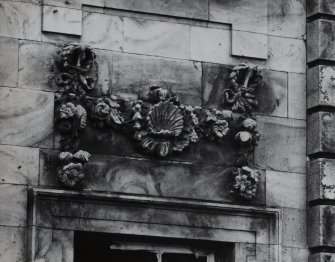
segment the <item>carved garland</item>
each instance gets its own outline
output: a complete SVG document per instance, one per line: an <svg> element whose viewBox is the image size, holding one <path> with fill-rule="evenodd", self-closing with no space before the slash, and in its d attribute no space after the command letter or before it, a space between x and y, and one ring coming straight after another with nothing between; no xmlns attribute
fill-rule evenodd
<svg viewBox="0 0 335 262"><path fill-rule="evenodd" d="M129 134L144 153L157 155L162 158L175 153L181 152L186 148L202 139L220 143L229 130L230 122L238 120L241 124L234 138L244 150L245 156L254 149L260 137L256 122L252 116L252 111L257 105L255 92L261 79L259 68L252 68L244 64L234 67L229 77L230 83L229 89L224 90L222 100L226 110L209 109L184 105L180 103L178 96L166 89L156 86L146 88L138 95L138 99L128 99L116 96L93 97L86 95L95 88L98 79L96 57L92 49L86 46L74 45L65 45L59 53L56 62L59 72L55 78L56 83L60 88L60 94L57 98L56 119L58 129L62 136L61 144L64 151L59 154L58 176L61 183L68 187L75 187L84 177L84 168L90 157L89 153L79 149L79 138L81 130L86 128L88 121L96 128L109 128ZM232 174L234 182L232 186L232 194L247 199L255 198L259 176L258 171L247 166L247 162L245 160L242 166L236 168ZM233 119L233 112L238 114L238 119Z"/></svg>

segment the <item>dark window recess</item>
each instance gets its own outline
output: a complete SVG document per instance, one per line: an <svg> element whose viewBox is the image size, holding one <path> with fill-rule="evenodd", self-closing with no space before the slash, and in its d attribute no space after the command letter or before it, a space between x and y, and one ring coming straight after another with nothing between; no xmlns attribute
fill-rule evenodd
<svg viewBox="0 0 335 262"><path fill-rule="evenodd" d="M158 262L157 255L156 253L148 251L142 251L124 250L110 250L109 257L110 255L110 261L129 262Z"/></svg>
<svg viewBox="0 0 335 262"><path fill-rule="evenodd" d="M171 253L164 253L162 256L162 262L207 262L207 257L202 256L198 257L197 257L193 254L189 254Z"/></svg>

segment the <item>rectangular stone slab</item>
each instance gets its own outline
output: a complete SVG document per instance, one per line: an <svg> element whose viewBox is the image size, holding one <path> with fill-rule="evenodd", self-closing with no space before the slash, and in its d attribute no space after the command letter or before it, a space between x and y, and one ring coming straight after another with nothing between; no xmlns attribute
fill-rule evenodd
<svg viewBox="0 0 335 262"><path fill-rule="evenodd" d="M335 43L335 39L332 37L335 33L335 21L319 19L307 24L307 36L308 34L307 43L307 62L311 62L320 59L332 61L335 61L335 51L334 47Z"/></svg>
<svg viewBox="0 0 335 262"><path fill-rule="evenodd" d="M322 158L320 159L316 159L308 163L308 173L307 177L308 184L307 182L308 188L307 193L308 201L323 199L327 199L331 200L335 198L335 159L326 159Z"/></svg>
<svg viewBox="0 0 335 262"><path fill-rule="evenodd" d="M329 247L335 247L335 226L334 222L335 218L335 206L319 205L321 206L317 206L309 208L307 213L308 215L308 224L309 222L307 237L308 235L308 246L311 248L320 246Z"/></svg>
<svg viewBox="0 0 335 262"><path fill-rule="evenodd" d="M174 197L198 199L204 199L212 201L217 201L243 203L244 201L233 196L230 191L233 180L232 172L234 168L228 168L221 166L201 164L187 164L154 160L127 158L114 156L100 155L93 155L87 166L84 186L93 190L102 191L150 195L169 197ZM40 185L46 186L61 187L57 180L56 167L56 159L57 151L42 150L40 157ZM256 198L247 202L254 204L265 204L265 174L261 171L261 175Z"/></svg>
<svg viewBox="0 0 335 262"><path fill-rule="evenodd" d="M335 73L335 66L318 65L307 70L307 104L308 108L314 107L320 105L335 106L335 83L334 79Z"/></svg>
<svg viewBox="0 0 335 262"><path fill-rule="evenodd" d="M320 14L335 15L335 2L330 0L313 0L311 1L307 1L307 16L311 16L313 15Z"/></svg>
<svg viewBox="0 0 335 262"><path fill-rule="evenodd" d="M317 112L308 116L307 121L307 137L308 141L307 146L307 155L323 152L324 153L335 153L335 113L325 112Z"/></svg>
<svg viewBox="0 0 335 262"><path fill-rule="evenodd" d="M309 260L307 261L312 262L330 262L335 261L335 254L333 253L328 253L322 252L320 253L312 254L309 256Z"/></svg>

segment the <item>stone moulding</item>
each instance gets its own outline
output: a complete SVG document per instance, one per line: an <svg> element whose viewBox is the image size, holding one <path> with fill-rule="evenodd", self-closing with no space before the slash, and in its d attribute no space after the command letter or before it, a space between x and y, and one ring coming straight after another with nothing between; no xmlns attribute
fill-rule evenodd
<svg viewBox="0 0 335 262"><path fill-rule="evenodd" d="M222 100L223 106L222 110L185 105L180 102L179 98L173 91L157 86L145 87L138 95L138 99L131 99L113 95L96 97L89 94L95 87L98 78L96 56L91 48L74 44L64 46L58 54L56 64L59 70L55 78L56 82L60 88L56 101L56 125L61 136L62 152L59 157L60 166L58 170L59 179L62 184L69 187L74 187L84 176L83 170L84 162L77 161L76 157L71 158L78 162L64 161L64 155L86 154L85 163L89 158L89 152L80 151L80 134L88 125L100 129L109 129L118 131L128 135L145 154L154 155L163 158L169 155L180 153L192 144L197 144L202 138L214 143L220 143L226 139L228 133L231 132L230 124L238 125L238 130L234 136L236 145L242 148L244 153L242 158L233 174L235 182L231 193L245 199L251 199L256 196L258 178L257 171L248 166L248 154L252 153L260 138L260 134L257 128L257 124L252 114L253 110L258 104L255 92L261 79L260 70L256 67L250 67L244 63L233 68L229 80L230 84L228 89L224 90Z"/></svg>

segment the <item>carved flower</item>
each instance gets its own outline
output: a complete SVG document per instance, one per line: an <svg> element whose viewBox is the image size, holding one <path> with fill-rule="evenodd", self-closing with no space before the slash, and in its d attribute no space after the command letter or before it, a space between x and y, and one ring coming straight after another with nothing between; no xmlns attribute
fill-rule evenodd
<svg viewBox="0 0 335 262"><path fill-rule="evenodd" d="M232 186L232 190L231 193L234 194L239 197L246 199L251 199L255 197L256 196L258 181L259 183L259 178L260 174L259 174L258 170L250 168L248 166L244 166L240 168L236 168L233 173L234 178L234 182Z"/></svg>
<svg viewBox="0 0 335 262"><path fill-rule="evenodd" d="M219 120L215 122L212 127L212 130L216 137L220 139L227 134L229 130L228 123L226 120Z"/></svg>
<svg viewBox="0 0 335 262"><path fill-rule="evenodd" d="M80 163L70 163L58 170L58 178L61 183L65 186L70 187L74 187L77 183L83 179L85 175L83 172L83 165Z"/></svg>
<svg viewBox="0 0 335 262"><path fill-rule="evenodd" d="M62 119L67 119L71 118L76 115L77 110L76 106L73 103L69 102L65 104L62 104L60 108L59 109L59 118Z"/></svg>
<svg viewBox="0 0 335 262"><path fill-rule="evenodd" d="M143 102L157 103L163 101L168 101L172 96L172 95L168 89L162 88L158 86L151 86L153 87L145 88L139 95L139 99L145 101Z"/></svg>
<svg viewBox="0 0 335 262"><path fill-rule="evenodd" d="M248 130L255 130L257 126L257 125L256 121L250 118L248 118L244 120L242 124L245 129Z"/></svg>
<svg viewBox="0 0 335 262"><path fill-rule="evenodd" d="M94 111L95 115L99 120L103 120L108 118L110 112L110 108L108 104L104 102L101 101L100 103L99 101L95 107Z"/></svg>

